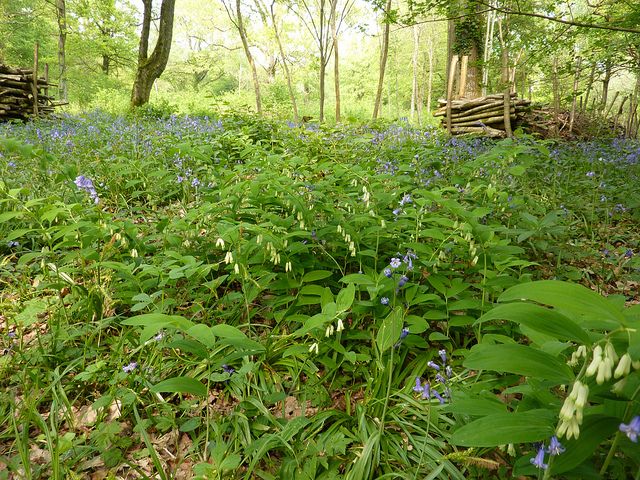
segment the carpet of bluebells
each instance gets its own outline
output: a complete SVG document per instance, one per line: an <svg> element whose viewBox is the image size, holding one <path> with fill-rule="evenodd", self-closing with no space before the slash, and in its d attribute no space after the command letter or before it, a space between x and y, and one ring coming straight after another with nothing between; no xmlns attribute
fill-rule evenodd
<svg viewBox="0 0 640 480"><path fill-rule="evenodd" d="M0 478L327 479L604 478L638 478L640 463L640 189L640 142L618 138L569 143L519 136L514 139L449 138L435 130L419 130L406 123L335 127L279 122L240 115L193 117L113 116L98 112L0 127Z"/></svg>

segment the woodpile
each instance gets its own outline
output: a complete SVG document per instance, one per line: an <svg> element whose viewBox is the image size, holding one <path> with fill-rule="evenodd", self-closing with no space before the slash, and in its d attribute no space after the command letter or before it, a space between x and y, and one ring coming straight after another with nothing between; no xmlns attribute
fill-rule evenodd
<svg viewBox="0 0 640 480"><path fill-rule="evenodd" d="M36 116L42 116L52 113L55 107L65 103L54 101L53 97L49 96L49 88L55 86L49 83L48 79L36 76L34 81L34 70L14 68L0 64L0 121L15 119L20 119L24 120Z"/></svg>
<svg viewBox="0 0 640 480"><path fill-rule="evenodd" d="M439 100L440 107L433 115L437 117L442 117L442 124L446 129L450 125L451 135L475 134L475 133L493 137L506 137L505 116L505 96L501 94L493 94L473 99L460 99L452 100L450 107L445 100ZM509 116L511 128L514 129L523 122L525 115L530 109L530 101L518 98L512 93L509 103Z"/></svg>

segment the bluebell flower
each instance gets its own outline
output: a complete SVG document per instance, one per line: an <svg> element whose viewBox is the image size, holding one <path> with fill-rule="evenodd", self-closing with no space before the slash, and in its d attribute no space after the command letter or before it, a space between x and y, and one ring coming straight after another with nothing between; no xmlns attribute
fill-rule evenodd
<svg viewBox="0 0 640 480"><path fill-rule="evenodd" d="M634 253L632 249L627 249L624 255L625 258L629 258L633 257Z"/></svg>
<svg viewBox="0 0 640 480"><path fill-rule="evenodd" d="M565 449L559 441L557 437L555 435L551 437L549 448L548 446L547 450L547 454L548 453L552 456L556 456L562 454L565 450Z"/></svg>
<svg viewBox="0 0 640 480"><path fill-rule="evenodd" d="M404 327L401 331L400 338L400 340L404 340L409 334L410 333L408 328Z"/></svg>
<svg viewBox="0 0 640 480"><path fill-rule="evenodd" d="M196 187L200 185L201 183L198 178L193 178L191 185L192 187Z"/></svg>
<svg viewBox="0 0 640 480"><path fill-rule="evenodd" d="M541 445L535 457L530 459L531 463L538 468L542 469L546 469L549 465L544 463L545 451L544 445Z"/></svg>
<svg viewBox="0 0 640 480"><path fill-rule="evenodd" d="M138 367L138 363L136 362L130 362L129 364L122 367L123 372L128 373L129 373L134 370Z"/></svg>
<svg viewBox="0 0 640 480"><path fill-rule="evenodd" d="M444 349L440 349L438 353L444 365L447 361L446 350Z"/></svg>
<svg viewBox="0 0 640 480"><path fill-rule="evenodd" d="M417 393L421 393L423 390L423 386L421 385L421 381L420 377L416 377L415 380L415 386L413 387L413 391Z"/></svg>
<svg viewBox="0 0 640 480"><path fill-rule="evenodd" d="M380 301L381 304L384 305L388 305L389 303L389 298L387 297L382 297Z"/></svg>
<svg viewBox="0 0 640 480"><path fill-rule="evenodd" d="M13 241L7 241L7 246L10 248L18 247L20 246L19 242L11 240Z"/></svg>
<svg viewBox="0 0 640 480"><path fill-rule="evenodd" d="M407 276L403 275L400 279L398 283L398 287L402 287L407 283L409 279Z"/></svg>
<svg viewBox="0 0 640 480"><path fill-rule="evenodd" d="M628 424L620 423L619 430L627 435L627 436L632 442L637 443L638 441L638 435L640 435L640 416L635 416Z"/></svg>
<svg viewBox="0 0 640 480"><path fill-rule="evenodd" d="M595 176L595 172L594 171L590 171L586 173L586 176L590 178Z"/></svg>
<svg viewBox="0 0 640 480"><path fill-rule="evenodd" d="M178 174L176 179L177 183L182 183L184 181L184 177L180 175L179 176Z"/></svg>
<svg viewBox="0 0 640 480"><path fill-rule="evenodd" d="M389 267L385 268L383 272L386 277L391 278L393 274L391 268L387 268Z"/></svg>
<svg viewBox="0 0 640 480"><path fill-rule="evenodd" d="M16 168L16 163L13 161L9 161L7 164L8 167L12 168Z"/></svg>
<svg viewBox="0 0 640 480"><path fill-rule="evenodd" d="M400 206L405 206L403 205L408 204L412 203L412 200L410 195L409 194L405 194L399 202Z"/></svg>
<svg viewBox="0 0 640 480"><path fill-rule="evenodd" d="M602 250L602 254L606 257L607 257L611 254L610 253L609 249L606 248Z"/></svg>
<svg viewBox="0 0 640 480"><path fill-rule="evenodd" d="M426 364L430 367L436 370L436 371L440 371L440 366L435 363L436 362L430 361Z"/></svg>
<svg viewBox="0 0 640 480"><path fill-rule="evenodd" d="M226 364L224 364L220 367L222 367L223 371L231 375L231 374L235 373L235 369Z"/></svg>
<svg viewBox="0 0 640 480"><path fill-rule="evenodd" d="M95 204L99 204L99 198L93 183L91 179L82 175L78 175L74 182L79 189L83 190L89 194L91 199L93 200Z"/></svg>
<svg viewBox="0 0 640 480"><path fill-rule="evenodd" d="M398 216L402 213L402 209L401 208L398 208L394 209L392 213L397 217Z"/></svg>
<svg viewBox="0 0 640 480"><path fill-rule="evenodd" d="M400 259L395 257L391 259L390 263L390 267L394 269L398 268L400 267L402 263Z"/></svg>
<svg viewBox="0 0 640 480"><path fill-rule="evenodd" d="M430 399L432 394L439 396L435 390L432 391L428 382L427 382L423 385L422 394L423 395L421 395L423 399Z"/></svg>

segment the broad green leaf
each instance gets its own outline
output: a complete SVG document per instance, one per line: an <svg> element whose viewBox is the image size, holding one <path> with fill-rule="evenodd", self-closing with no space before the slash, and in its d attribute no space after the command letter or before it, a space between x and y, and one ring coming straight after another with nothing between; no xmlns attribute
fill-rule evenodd
<svg viewBox="0 0 640 480"><path fill-rule="evenodd" d="M465 367L477 370L490 370L507 373L511 373L565 383L569 383L574 377L572 370L563 362L549 354L525 345L513 344L480 344L473 347L463 363Z"/></svg>
<svg viewBox="0 0 640 480"><path fill-rule="evenodd" d="M552 280L538 281L520 284L510 288L501 294L498 301L503 302L518 300L528 300L562 309L578 316L589 317L599 317L620 323L625 321L623 313L605 298L581 285Z"/></svg>
<svg viewBox="0 0 640 480"><path fill-rule="evenodd" d="M450 443L460 446L473 447L493 447L499 445L529 443L546 440L553 435L556 419L554 412L547 410L531 410L525 412L503 413L492 414L476 420L456 430L450 439Z"/></svg>
<svg viewBox="0 0 640 480"><path fill-rule="evenodd" d="M351 283L345 288L340 290L337 296L336 301L336 307L338 312L344 312L348 310L351 306L354 300L355 296L355 285Z"/></svg>
<svg viewBox="0 0 640 480"><path fill-rule="evenodd" d="M557 339L571 340L588 345L592 345L588 333L567 317L556 311L535 304L523 303L511 303L497 306L482 316L475 322L477 324L496 319L512 321L528 327Z"/></svg>
<svg viewBox="0 0 640 480"><path fill-rule="evenodd" d="M346 283L352 283L356 285L374 285L375 281L368 276L363 274L350 274L341 278L339 282Z"/></svg>
<svg viewBox="0 0 640 480"><path fill-rule="evenodd" d="M443 411L459 414L473 416L482 416L499 413L507 413L507 408L505 404L496 398L492 399L488 398L464 398L460 399L454 398L451 402L444 407Z"/></svg>
<svg viewBox="0 0 640 480"><path fill-rule="evenodd" d="M150 313L135 316L122 320L120 324L132 326L149 326L153 324L173 325L185 331L194 324L182 316L174 315L170 315L159 313Z"/></svg>
<svg viewBox="0 0 640 480"><path fill-rule="evenodd" d="M210 327L211 332L215 335L221 338L228 339L233 339L231 338L240 339L246 339L247 337L242 331L235 327L227 324L218 324Z"/></svg>
<svg viewBox="0 0 640 480"><path fill-rule="evenodd" d="M315 270L306 273L302 278L302 283L312 282L324 279L330 277L332 274L332 272L324 270Z"/></svg>
<svg viewBox="0 0 640 480"><path fill-rule="evenodd" d="M215 344L216 338L212 331L212 328L206 325L202 324L197 324L190 328L185 332L190 336L201 343L207 347L212 348Z"/></svg>
<svg viewBox="0 0 640 480"><path fill-rule="evenodd" d="M403 315L402 310L397 306L383 321L376 338L376 344L380 352L383 353L390 348L399 340L403 325Z"/></svg>
<svg viewBox="0 0 640 480"><path fill-rule="evenodd" d="M172 393L186 393L199 396L206 396L207 392L207 387L199 381L190 377L174 377L163 381L151 387L150 390L153 393L159 393L163 392Z"/></svg>

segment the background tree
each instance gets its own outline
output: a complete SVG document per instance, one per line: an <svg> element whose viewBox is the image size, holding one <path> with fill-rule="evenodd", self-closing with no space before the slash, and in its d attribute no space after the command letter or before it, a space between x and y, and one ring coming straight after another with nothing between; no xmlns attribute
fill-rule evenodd
<svg viewBox="0 0 640 480"><path fill-rule="evenodd" d="M143 0L144 7L142 28L139 47L138 62L131 97L131 103L132 107L140 106L148 102L154 81L162 74L168 62L172 39L175 7L175 0L162 0L157 41L152 54L148 55L152 13L152 0Z"/></svg>

